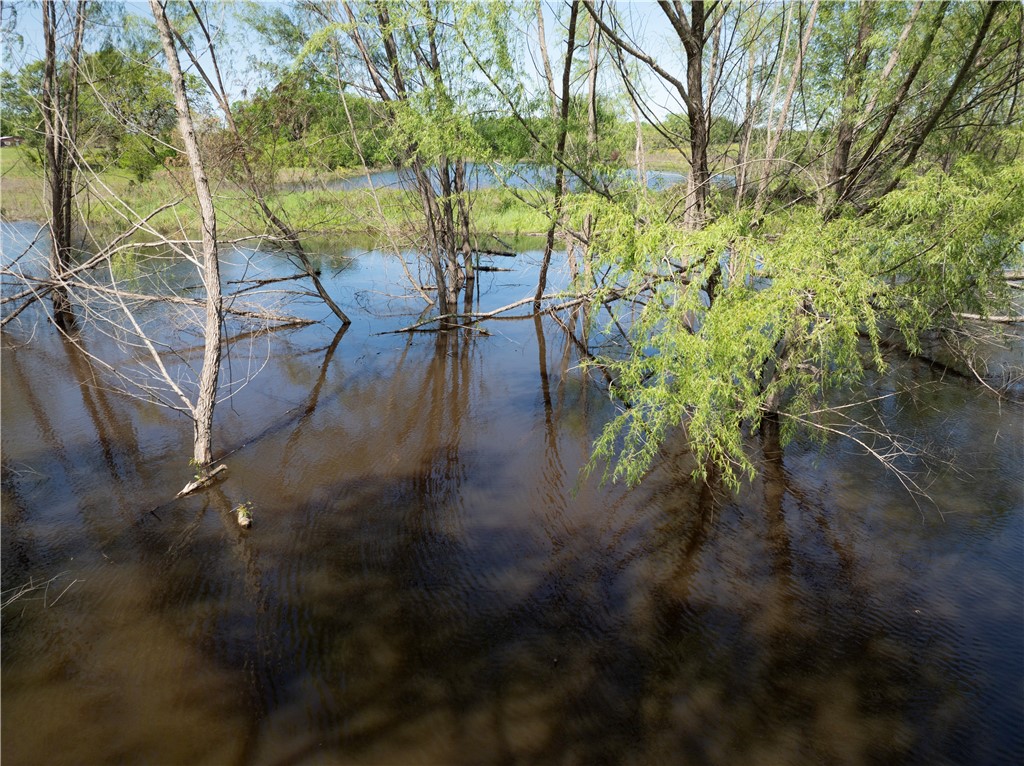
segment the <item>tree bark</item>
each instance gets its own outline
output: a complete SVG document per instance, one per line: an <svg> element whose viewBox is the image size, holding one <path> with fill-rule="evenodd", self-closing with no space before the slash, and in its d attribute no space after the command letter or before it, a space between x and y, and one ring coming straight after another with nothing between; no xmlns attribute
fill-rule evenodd
<svg viewBox="0 0 1024 766"><path fill-rule="evenodd" d="M218 383L221 347L222 302L219 267L216 217L211 191L196 136L182 72L169 20L159 0L149 0L166 58L175 100L179 130L183 139L196 190L197 199L201 214L202 244L202 269L200 275L206 291L204 338L205 347L197 397L192 410L194 433L193 460L205 477L212 460L212 426Z"/></svg>
<svg viewBox="0 0 1024 766"><path fill-rule="evenodd" d="M49 262L50 277L54 281L51 293L54 324L64 333L73 331L77 324L67 288L63 283L64 276L72 261L72 202L74 194L75 158L79 118L78 105L78 76L85 22L86 0L78 0L75 9L71 48L68 55L66 88L62 86L62 80L57 63L58 7L56 0L43 3L44 69L41 98L41 109L44 125L46 162L46 178L49 195L51 248ZM70 4L65 4L65 11L70 12Z"/></svg>
<svg viewBox="0 0 1024 766"><path fill-rule="evenodd" d="M571 71L575 44L576 29L579 11L579 0L573 0L570 7L570 16L567 35L567 44L562 76L560 109L557 140L555 152L555 182L552 217L546 236L545 245L533 306L535 312L540 310L540 306L546 286L547 274L554 246L555 232L561 218L562 200L564 192L564 164L562 160L566 146L570 100Z"/></svg>
<svg viewBox="0 0 1024 766"><path fill-rule="evenodd" d="M811 8L809 17L797 55L790 81L775 130L768 142L764 164L755 202L755 209L761 210L764 204L768 186L771 179L771 172L774 159L788 116L789 110L795 90L801 76L803 60L809 43L819 5L819 0L814 0Z"/></svg>
<svg viewBox="0 0 1024 766"><path fill-rule="evenodd" d="M687 182L688 198L683 222L690 230L704 227L707 215L707 200L710 189L710 173L708 159L709 131L708 115L710 106L705 104L703 74L703 56L706 43L705 26L706 19L704 2L692 0L688 20L679 2L671 3L666 0L659 0L659 6L671 24L684 49L686 56L686 88L684 98L690 130L691 171Z"/></svg>
<svg viewBox="0 0 1024 766"><path fill-rule="evenodd" d="M458 226L461 239L461 248L465 270L465 277L468 291L470 291L475 278L475 266L473 262L470 227L470 207L467 198L467 189L465 173L465 161L460 158L455 161L454 187L457 198Z"/></svg>
<svg viewBox="0 0 1024 766"><path fill-rule="evenodd" d="M846 87L840 110L840 117L837 133L837 141L829 176L829 186L834 199L842 199L844 187L847 181L847 173L851 148L855 137L855 128L854 121L857 110L857 102L870 51L867 41L872 29L872 15L873 5L867 0L860 0L860 18L858 35L852 57L846 72Z"/></svg>
<svg viewBox="0 0 1024 766"><path fill-rule="evenodd" d="M556 120L559 112L558 105L558 99L553 72L548 54L541 0L536 0L536 11L538 27L538 41L549 98L551 115Z"/></svg>
<svg viewBox="0 0 1024 766"><path fill-rule="evenodd" d="M598 69L598 56L600 39L596 22L591 15L588 25L588 130L587 134L588 148L588 157L595 160L597 153L597 142L598 138L597 125L598 120L597 113L597 95L596 88Z"/></svg>

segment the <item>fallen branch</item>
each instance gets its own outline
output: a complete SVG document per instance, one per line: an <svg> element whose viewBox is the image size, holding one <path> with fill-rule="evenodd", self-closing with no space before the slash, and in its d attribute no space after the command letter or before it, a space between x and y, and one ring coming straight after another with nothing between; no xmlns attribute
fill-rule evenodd
<svg viewBox="0 0 1024 766"><path fill-rule="evenodd" d="M1019 316L997 315L982 316L982 315L970 313L955 313L952 315L959 318L996 323L1007 324L1017 324L1024 323L1024 317Z"/></svg>
<svg viewBox="0 0 1024 766"><path fill-rule="evenodd" d="M89 258L84 262L65 271L59 280L38 280L41 284L40 288L30 287L15 295L7 296L1 302L6 303L27 298L25 302L17 309L0 320L0 327L4 326L18 315L34 302L43 298L57 286L69 278L82 272L93 268L107 260L115 253L125 248L145 246L137 243L122 245L125 240L137 231L147 225L148 221L162 211L170 208L179 203L181 199L176 199L158 208L117 237L106 247Z"/></svg>
<svg viewBox="0 0 1024 766"><path fill-rule="evenodd" d="M489 318L534 301L534 297L528 297L489 312L481 313L468 313L464 314L452 313L428 317L404 328L380 333L380 335L404 333L413 331L425 325L435 322L450 319L468 319L475 323ZM559 297L563 297L567 294L561 293L553 295L544 296L542 300L550 300Z"/></svg>
<svg viewBox="0 0 1024 766"><path fill-rule="evenodd" d="M452 313L425 318L409 326L395 330L378 333L379 335L396 334L411 332L425 325L435 322L450 319L462 319L474 324L497 316L520 306L536 302L533 297L528 297L491 311L479 313ZM582 294L564 293L549 294L541 297L541 301L550 301L560 298L571 298L561 304L549 306L542 311L551 312L562 311L599 299L603 303L608 303L622 297L627 292L625 288L607 291L602 296L602 291L592 290ZM533 313L519 318L534 317ZM644 285L640 289L646 289L651 285Z"/></svg>
<svg viewBox="0 0 1024 766"><path fill-rule="evenodd" d="M308 276L304 273L298 273L287 276L273 278L250 280L230 280L225 283L232 285L236 284L248 286L239 290L239 293L270 284L293 280L302 279Z"/></svg>
<svg viewBox="0 0 1024 766"><path fill-rule="evenodd" d="M174 296L163 296L133 293L125 292L117 289L81 283L76 283L75 286L88 290L115 295L133 300L153 302L160 301L186 305L205 306L205 301L197 299ZM280 315L269 312L235 309L226 306L222 309L226 313L241 317L281 323L289 325L305 325L317 323L313 320L285 315ZM230 295L225 297L230 299Z"/></svg>
<svg viewBox="0 0 1024 766"><path fill-rule="evenodd" d="M176 494L174 499L178 499L206 486L212 483L215 477L227 470L227 465L221 464L207 473L190 482L181 490Z"/></svg>
<svg viewBox="0 0 1024 766"><path fill-rule="evenodd" d="M488 331L471 324L446 324L445 326L436 328L412 328L403 331L410 333L430 333L445 332L451 330L460 329L471 330L485 336L490 336L493 334ZM404 332L402 331L392 331L395 332Z"/></svg>

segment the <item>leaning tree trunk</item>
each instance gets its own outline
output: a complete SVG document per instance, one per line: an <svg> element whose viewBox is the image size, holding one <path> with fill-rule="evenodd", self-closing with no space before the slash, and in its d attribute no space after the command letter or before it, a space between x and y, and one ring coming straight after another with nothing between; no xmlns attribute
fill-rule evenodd
<svg viewBox="0 0 1024 766"><path fill-rule="evenodd" d="M465 272L466 290L471 293L475 275L475 266L473 262L470 227L470 210L467 198L467 190L465 162L462 158L455 160L454 188L457 201L458 215L458 227Z"/></svg>
<svg viewBox="0 0 1024 766"><path fill-rule="evenodd" d="M206 41L206 54L211 62L215 83L191 48L185 45L184 49L196 70L205 81L224 115L227 126L237 141L242 169L252 198L266 219L282 236L297 259L322 300L341 322L343 326L351 325L351 320L326 291L302 244L297 232L271 208L259 183L245 142L237 124L221 75L216 55L216 47L209 29L195 5L190 4L193 15Z"/></svg>
<svg viewBox="0 0 1024 766"><path fill-rule="evenodd" d="M183 76L169 21L159 0L150 0L150 4L165 53L174 93L179 130L182 135L194 182L202 220L202 271L200 275L206 291L204 339L205 346L197 399L192 410L194 425L194 451L193 460L203 474L208 472L212 458L212 425L221 356L221 336L222 304L217 241L216 218L210 187L199 148L185 88Z"/></svg>

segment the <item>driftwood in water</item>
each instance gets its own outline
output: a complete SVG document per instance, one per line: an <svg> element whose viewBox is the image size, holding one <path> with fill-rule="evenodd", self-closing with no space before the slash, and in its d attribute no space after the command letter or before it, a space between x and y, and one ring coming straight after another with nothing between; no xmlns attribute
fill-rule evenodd
<svg viewBox="0 0 1024 766"><path fill-rule="evenodd" d="M178 499L208 485L221 473L227 470L227 465L221 464L207 473L190 482L181 490L176 494L174 499Z"/></svg>

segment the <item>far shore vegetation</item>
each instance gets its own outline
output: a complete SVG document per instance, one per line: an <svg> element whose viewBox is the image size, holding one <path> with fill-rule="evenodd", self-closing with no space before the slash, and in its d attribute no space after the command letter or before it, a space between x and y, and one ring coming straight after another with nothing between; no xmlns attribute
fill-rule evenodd
<svg viewBox="0 0 1024 766"><path fill-rule="evenodd" d="M325 188L330 182L392 168L353 169L312 171L308 168L284 168L277 172L277 185L303 184L304 190L289 189L271 192L269 196L286 214L296 230L309 234L376 234L384 227L396 231L415 229L419 211L415 191L394 188L335 190ZM93 179L77 199L81 220L93 227L123 226L123 219L116 208L103 204L103 199L117 197L144 218L174 197L189 198L187 168L159 168L141 182L126 170L116 166L97 169L86 167L79 172ZM0 173L2 177L0 215L4 220L44 222L48 217L43 167L36 151L22 145L0 148ZM474 222L479 235L543 236L548 220L543 210L520 199L512 191L498 187L478 190L474 196ZM257 231L264 224L253 213L243 190L230 181L223 180L212 189L222 231L239 233ZM198 227L195 207L185 204L152 217L152 227L169 234L191 220Z"/></svg>

